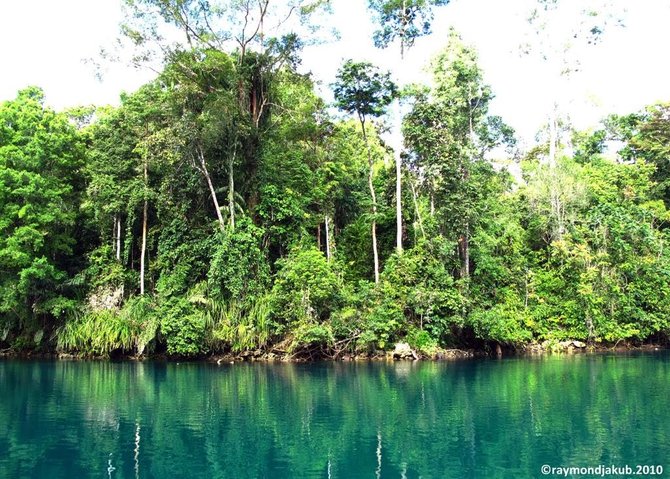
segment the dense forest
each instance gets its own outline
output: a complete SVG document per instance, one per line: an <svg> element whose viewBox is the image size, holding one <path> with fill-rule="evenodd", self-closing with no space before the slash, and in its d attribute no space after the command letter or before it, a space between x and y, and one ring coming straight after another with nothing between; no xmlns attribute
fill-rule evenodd
<svg viewBox="0 0 670 479"><path fill-rule="evenodd" d="M670 103L652 105L625 116L611 114L597 130L575 131L557 107L531 148L518 148L513 130L488 110L494 95L477 63L477 53L452 30L449 42L431 64L432 80L428 85L396 85L390 74L367 62L345 61L332 81L333 105L320 98L309 74L299 73L300 51L309 34L290 30L290 21L270 30L273 1L225 2L227 10L188 0L129 0L130 16L122 31L143 60L149 46L158 46L164 65L154 81L123 97L119 106L52 111L39 88L30 86L0 105L0 350L73 352L88 355L126 354L195 357L218 353L272 352L299 357L332 357L383 352L402 340L428 357L446 348L518 348L531 343L579 340L592 345L666 340L670 327L670 255L668 222L670 199ZM415 38L429 33L432 11L447 1L374 1L369 2L379 26L374 40L380 48L400 46L401 55L410 55ZM318 18L329 2L286 2L283 6L301 28ZM172 43L157 33L161 25L181 32L185 41ZM402 135L403 151L395 151L387 140L393 134Z"/></svg>

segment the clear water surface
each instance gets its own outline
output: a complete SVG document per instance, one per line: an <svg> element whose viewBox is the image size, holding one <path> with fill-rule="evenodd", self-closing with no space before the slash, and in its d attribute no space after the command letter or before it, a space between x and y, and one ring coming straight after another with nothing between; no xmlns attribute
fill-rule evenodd
<svg viewBox="0 0 670 479"><path fill-rule="evenodd" d="M287 477L390 478L523 478L542 477L540 466L661 465L666 469L660 477L670 475L670 353L623 355L593 355L432 363L225 364L132 362L0 361L0 478L282 478Z"/></svg>

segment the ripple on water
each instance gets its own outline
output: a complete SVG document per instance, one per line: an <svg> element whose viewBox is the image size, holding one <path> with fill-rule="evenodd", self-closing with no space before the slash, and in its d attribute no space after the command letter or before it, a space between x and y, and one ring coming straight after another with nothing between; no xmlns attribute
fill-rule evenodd
<svg viewBox="0 0 670 479"><path fill-rule="evenodd" d="M115 477L120 478L213 477L537 477L541 465L594 465L609 461L624 464L655 464L670 457L670 418L658 411L667 411L670 404L666 386L670 378L670 357L664 353L652 355L608 356L443 363L332 363L308 365L237 364L223 368L205 364L0 361L3 400L0 404L0 477Z"/></svg>

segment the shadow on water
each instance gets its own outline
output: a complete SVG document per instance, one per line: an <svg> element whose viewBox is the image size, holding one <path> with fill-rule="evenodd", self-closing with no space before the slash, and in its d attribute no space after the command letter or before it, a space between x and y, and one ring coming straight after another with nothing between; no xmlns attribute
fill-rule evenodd
<svg viewBox="0 0 670 479"><path fill-rule="evenodd" d="M659 353L630 355L590 355L435 363L431 362L209 365L189 363L35 362L1 361L0 372L3 400L0 404L0 477L113 477L117 478L214 477L539 477L541 465L594 466L601 464L662 464L670 455L670 420L665 412L669 410L670 354Z"/></svg>

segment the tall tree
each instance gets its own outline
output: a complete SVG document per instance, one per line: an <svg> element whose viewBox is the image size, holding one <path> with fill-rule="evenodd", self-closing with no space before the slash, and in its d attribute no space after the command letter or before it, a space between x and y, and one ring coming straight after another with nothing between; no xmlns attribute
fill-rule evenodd
<svg viewBox="0 0 670 479"><path fill-rule="evenodd" d="M182 74L199 83L203 93L235 93L242 122L235 122L242 127L246 124L252 127L241 138L239 134L228 135L227 160L228 215L231 225L235 220L235 190L239 185L232 172L235 162L241 163L248 185L247 207L252 211L259 205L258 188L259 143L270 114L270 107L276 103L272 96L272 78L287 65L295 66L298 61L296 54L305 42L311 41L315 24L330 8L328 0L290 0L283 2L276 0L217 0L206 2L199 0L126 0L128 16L122 27L123 36L131 41L136 48L138 63L146 63L156 59L172 65L174 69L182 67ZM181 62L193 51L208 52L209 57L216 58L215 53L226 55L231 52L236 74L236 84L234 89L221 89L214 79L207 77L197 79L198 73L192 71L192 61ZM208 163L212 160L198 156L197 165L206 177L209 173ZM216 215L221 223L224 216ZM217 202L215 192L211 199ZM222 212L218 204L215 209ZM218 189L214 183L211 189Z"/></svg>
<svg viewBox="0 0 670 479"><path fill-rule="evenodd" d="M43 92L34 86L19 92L17 98L0 104L0 320L7 331L19 325L27 331L32 332L44 326L43 319L50 314L60 316L63 312L64 300L62 287L72 265L71 259L76 243L76 222L78 218L79 196L83 187L84 146L82 139L64 114L58 114L45 107Z"/></svg>
<svg viewBox="0 0 670 479"><path fill-rule="evenodd" d="M624 146L619 152L622 159L628 162L639 160L644 160L654 165L655 169L652 179L656 181L658 194L664 201L666 206L670 206L670 103L666 102L648 106L643 111L623 116L612 115L605 121L610 139L624 142Z"/></svg>
<svg viewBox="0 0 670 479"><path fill-rule="evenodd" d="M377 201L373 183L374 163L366 130L366 121L370 118L376 118L381 116L385 113L388 106L393 100L397 93L395 85L391 80L389 72L381 72L378 68L367 62L354 62L348 59L340 68L337 74L337 80L333 87L337 107L351 114L356 114L359 120L367 152L369 169L368 182L372 203L372 224L371 228L374 262L375 283L379 283L379 262L376 232Z"/></svg>
<svg viewBox="0 0 670 479"><path fill-rule="evenodd" d="M405 119L404 134L407 146L413 154L417 167L421 169L428 183L438 198L437 210L445 223L456 229L461 260L461 277L470 276L470 241L475 211L475 199L477 192L471 177L477 161L481 160L485 151L493 147L497 142L493 131L503 129L503 124L496 118L488 118L488 105L493 96L489 87L483 81L482 71L478 65L476 51L464 44L457 33L452 29L446 50L439 54L433 63L434 85L431 93L418 92L412 111Z"/></svg>
<svg viewBox="0 0 670 479"><path fill-rule="evenodd" d="M375 45L380 48L385 48L397 39L400 44L401 58L406 50L413 46L416 39L420 37L431 33L431 23L434 17L433 7L447 5L450 0L369 0L368 6L375 14L376 20L380 27L374 34Z"/></svg>
<svg viewBox="0 0 670 479"><path fill-rule="evenodd" d="M134 126L128 119L126 108L101 108L96 112L98 119L91 127L91 141L86 169L88 177L87 194L88 200L92 207L95 223L99 228L100 237L103 242L112 244L117 262L122 263L123 244L126 240L123 231L128 215L127 209L130 202L133 181L136 176L134 169L136 155L134 151L137 141Z"/></svg>
<svg viewBox="0 0 670 479"><path fill-rule="evenodd" d="M622 25L621 15L615 9L618 0L587 0L579 3L567 0L537 0L528 18L529 29L526 40L521 46L521 53L529 57L533 57L540 66L540 79L547 87L545 96L550 102L547 108L548 150L547 161L551 172L555 167L561 152L560 132L561 116L558 105L566 100L563 98L570 77L581 68L578 48L599 43L608 27L614 24ZM552 186L551 196L552 212L557 226L553 232L554 239L561 239L563 232L558 219L563 206L560 201L560 193L556 187Z"/></svg>
<svg viewBox="0 0 670 479"><path fill-rule="evenodd" d="M379 48L386 48L398 38L400 45L400 56L402 61L404 57L405 49L411 47L418 37L429 34L431 30L431 22L433 18L433 7L447 4L450 0L369 0L368 6L375 14L376 20L380 27L374 34L375 45ZM403 250L402 241L403 226L402 221L402 158L399 144L395 155L396 177L396 249L399 254ZM401 131L401 112L399 100L397 100L395 109L398 135Z"/></svg>

